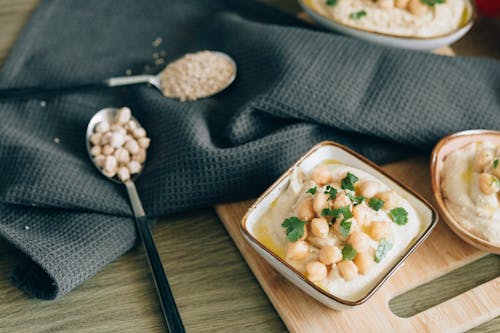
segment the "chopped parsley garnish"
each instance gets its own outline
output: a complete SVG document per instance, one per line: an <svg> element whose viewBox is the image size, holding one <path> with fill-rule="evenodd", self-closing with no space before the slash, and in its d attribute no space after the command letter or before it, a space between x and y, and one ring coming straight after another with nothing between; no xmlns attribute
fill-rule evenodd
<svg viewBox="0 0 500 333"><path fill-rule="evenodd" d="M373 210L378 211L383 207L384 203L384 201L378 198L374 197L373 197L369 200L368 204Z"/></svg>
<svg viewBox="0 0 500 333"><path fill-rule="evenodd" d="M382 237L375 253L374 260L376 263L380 263L384 258L388 252L392 249L393 244L388 240Z"/></svg>
<svg viewBox="0 0 500 333"><path fill-rule="evenodd" d="M326 5L331 6L332 6L336 5L337 1L338 0L327 0L325 1Z"/></svg>
<svg viewBox="0 0 500 333"><path fill-rule="evenodd" d="M315 185L314 187L310 188L305 192L308 193L309 193L313 195L316 194L317 188Z"/></svg>
<svg viewBox="0 0 500 333"><path fill-rule="evenodd" d="M437 4L440 4L445 3L446 0L420 0L420 2L427 5L432 7L433 6Z"/></svg>
<svg viewBox="0 0 500 333"><path fill-rule="evenodd" d="M329 185L326 186L326 191L324 191L324 194L328 194L329 196L328 200L332 200L336 197L337 193L337 190L331 186Z"/></svg>
<svg viewBox="0 0 500 333"><path fill-rule="evenodd" d="M360 10L362 11L354 12L349 15L350 19L354 20L358 20L367 15L367 12L364 10Z"/></svg>
<svg viewBox="0 0 500 333"><path fill-rule="evenodd" d="M346 177L342 179L341 186L342 189L347 190L355 191L355 189L354 185L359 179L354 175L349 172L348 171Z"/></svg>
<svg viewBox="0 0 500 333"><path fill-rule="evenodd" d="M354 194L347 192L344 194L352 201L354 205L357 205L361 203L365 200L365 197L361 195L359 196L355 196Z"/></svg>
<svg viewBox="0 0 500 333"><path fill-rule="evenodd" d="M285 219L281 226L286 229L286 235L287 239L291 242L295 242L299 240L304 234L304 233L306 222L301 220L294 216L289 218Z"/></svg>
<svg viewBox="0 0 500 333"><path fill-rule="evenodd" d="M389 211L389 215L390 217L393 221L394 222L399 225L405 225L408 221L408 215L407 211L403 208L401 207L397 207L399 208L395 208Z"/></svg>
<svg viewBox="0 0 500 333"><path fill-rule="evenodd" d="M340 231L343 237L346 238L347 238L350 232L351 227L352 223L351 221L345 218L341 221L340 226Z"/></svg>
<svg viewBox="0 0 500 333"><path fill-rule="evenodd" d="M332 221L328 224L332 225L337 219L341 214L343 217L341 224L341 230L342 228L342 221L344 224L344 230L348 230L347 235L348 235L350 230L351 222L347 221L349 219L353 217L352 213L349 206L344 206L344 207L333 209L326 208L322 210L322 215L332 217ZM346 224L349 222L349 225ZM346 237L348 236L343 236Z"/></svg>
<svg viewBox="0 0 500 333"><path fill-rule="evenodd" d="M356 256L357 252L351 245L347 244L347 246L346 244L342 250L343 261L344 260L353 260Z"/></svg>
<svg viewBox="0 0 500 333"><path fill-rule="evenodd" d="M498 167L499 163L499 159L495 159L493 162L493 168L497 169L496 168Z"/></svg>

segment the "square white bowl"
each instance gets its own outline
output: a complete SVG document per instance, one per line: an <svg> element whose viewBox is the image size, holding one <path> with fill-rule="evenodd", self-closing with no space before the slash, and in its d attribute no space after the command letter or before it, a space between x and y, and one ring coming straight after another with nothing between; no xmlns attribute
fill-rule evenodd
<svg viewBox="0 0 500 333"><path fill-rule="evenodd" d="M325 141L315 146L302 157L253 203L243 218L241 225L241 231L244 237L257 252L274 268L291 282L316 300L333 309L340 310L350 309L365 302L388 280L407 258L429 235L437 223L438 217L436 210L422 197L383 171L377 165L346 147L334 142ZM370 290L358 300L353 301L340 298L328 292L309 280L301 273L259 241L255 235L255 225L268 210L274 200L288 187L290 176L296 167L300 167L304 173L308 174L316 165L325 160L335 160L343 164L357 168L366 172L377 178L388 186L395 190L407 200L416 210L424 226L408 248Z"/></svg>

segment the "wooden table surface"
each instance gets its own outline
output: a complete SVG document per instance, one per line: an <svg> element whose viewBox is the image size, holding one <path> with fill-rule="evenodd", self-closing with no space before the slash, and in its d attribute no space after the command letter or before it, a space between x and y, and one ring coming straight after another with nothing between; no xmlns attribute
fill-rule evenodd
<svg viewBox="0 0 500 333"><path fill-rule="evenodd" d="M287 330L212 209L206 209L167 217L154 229L155 239L188 332L213 332L217 331L238 332L244 331L282 332ZM159 315L160 311L155 292L144 255L141 249L133 250L108 266L104 270L64 297L55 301L42 301L29 298L8 281L8 275L20 254L0 238L0 332L164 332L164 326ZM401 316L409 316L452 297L500 274L500 257L490 255L468 266L397 298L391 304L394 312ZM500 58L500 19L479 19L472 31L458 43L451 46L458 55L475 55ZM37 0L0 0L0 65L4 61L10 48L38 2ZM473 329L474 332L500 332L500 317ZM296 13L299 9L295 0L266 0L289 12ZM417 158L416 163L425 164L425 157Z"/></svg>

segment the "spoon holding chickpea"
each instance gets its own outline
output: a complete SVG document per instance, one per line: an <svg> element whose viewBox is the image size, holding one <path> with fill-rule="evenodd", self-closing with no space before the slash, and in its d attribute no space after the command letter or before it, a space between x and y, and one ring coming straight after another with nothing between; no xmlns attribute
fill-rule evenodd
<svg viewBox="0 0 500 333"><path fill-rule="evenodd" d="M87 127L86 138L86 145L89 156L96 167L105 177L114 182L124 184L127 190L134 215L137 229L145 248L149 264L160 300L162 310L169 332L185 332L184 327L165 273L160 257L156 248L148 222L139 196L133 181L141 174L146 158L146 150L149 145L149 141L144 130L136 119L132 116L129 108L105 108L96 113L91 119Z"/></svg>

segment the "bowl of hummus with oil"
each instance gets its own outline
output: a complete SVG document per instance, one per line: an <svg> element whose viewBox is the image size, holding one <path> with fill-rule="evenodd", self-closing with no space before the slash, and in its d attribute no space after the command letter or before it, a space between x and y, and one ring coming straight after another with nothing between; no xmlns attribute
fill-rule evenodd
<svg viewBox="0 0 500 333"><path fill-rule="evenodd" d="M452 43L460 38L471 28L475 14L475 9L469 0L298 0L306 12L316 21L327 28L369 41L392 46L414 49L432 50Z"/></svg>
<svg viewBox="0 0 500 333"><path fill-rule="evenodd" d="M315 147L298 162L255 202L242 220L242 232L247 241L276 269L300 288L324 304L335 309L345 309L362 304L390 277L406 258L429 234L437 220L437 214L432 207L404 186L398 183L362 157L342 146L329 142L324 142Z"/></svg>
<svg viewBox="0 0 500 333"><path fill-rule="evenodd" d="M445 138L439 142L434 150L431 171L433 175L433 185L436 198L447 223L460 237L469 243L481 249L500 254L500 132L478 130L458 133Z"/></svg>

